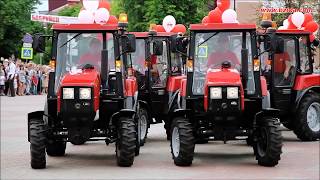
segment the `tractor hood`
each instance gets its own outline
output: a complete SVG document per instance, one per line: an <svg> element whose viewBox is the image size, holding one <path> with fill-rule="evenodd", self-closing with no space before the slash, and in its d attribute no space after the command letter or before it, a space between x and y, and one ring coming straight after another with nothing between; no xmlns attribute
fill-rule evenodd
<svg viewBox="0 0 320 180"><path fill-rule="evenodd" d="M82 70L78 69L78 70L72 72L66 73L61 82L61 86L94 86L96 82L99 77L99 72L95 69L86 69Z"/></svg>
<svg viewBox="0 0 320 180"><path fill-rule="evenodd" d="M204 107L206 111L208 109L209 93L209 87L215 86L216 87L239 87L240 91L239 95L241 100L241 106L243 110L244 104L244 93L240 74L238 70L231 68L222 68L218 69L209 69L207 72L204 89Z"/></svg>

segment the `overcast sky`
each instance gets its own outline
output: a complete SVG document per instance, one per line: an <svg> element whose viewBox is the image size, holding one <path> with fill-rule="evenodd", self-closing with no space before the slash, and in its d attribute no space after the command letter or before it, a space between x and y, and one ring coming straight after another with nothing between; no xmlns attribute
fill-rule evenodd
<svg viewBox="0 0 320 180"><path fill-rule="evenodd" d="M48 11L48 0L39 0L40 2L41 3L37 5L35 10L36 12L41 11Z"/></svg>

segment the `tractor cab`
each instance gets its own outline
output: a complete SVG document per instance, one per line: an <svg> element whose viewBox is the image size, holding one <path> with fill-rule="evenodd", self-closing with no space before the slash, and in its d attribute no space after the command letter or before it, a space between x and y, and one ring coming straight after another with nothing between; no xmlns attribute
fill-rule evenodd
<svg viewBox="0 0 320 180"><path fill-rule="evenodd" d="M45 168L45 150L49 156L64 156L67 142L77 145L83 144L87 141L92 141L103 140L107 144L116 142L117 161L119 166L131 166L133 163L134 155L139 153L138 128L138 117L136 116L138 87L136 78L129 74L130 55L135 51L136 44L134 35L125 33L125 28L127 24L127 18L125 14L121 14L119 18L119 24L53 24L52 47L51 60L50 64L54 67L54 71L49 74L49 91L44 111L33 112L28 114L29 139L31 146L31 151L37 151L37 153L31 153L31 166L34 168ZM36 51L41 52L45 43L45 38L38 34L35 39L34 48ZM45 146L37 147L42 144L48 144ZM45 134L39 131L45 131Z"/></svg>
<svg viewBox="0 0 320 180"><path fill-rule="evenodd" d="M286 127L294 131L298 138L304 141L309 141L316 140L320 138L320 81L320 74L314 73L314 51L319 45L319 40L316 39L311 42L309 31L295 29L277 30L269 28L267 30L259 32L259 48L262 55L260 57L262 65L262 71L268 85L268 97L265 101L265 106L276 108L280 110L281 120Z"/></svg>
<svg viewBox="0 0 320 180"><path fill-rule="evenodd" d="M184 56L177 52L175 44L176 39L183 38L176 32L157 32L155 29L148 32L132 32L136 37L136 52L132 54L132 59L134 71L139 83L140 116L141 115L140 119L146 119L146 122L142 125L141 142L144 142L150 124L165 122L165 126L168 134L170 130L170 124L168 121L168 112L173 110L174 102L173 100L177 97L178 92L177 91L181 81L185 76L183 65L185 63Z"/></svg>
<svg viewBox="0 0 320 180"><path fill-rule="evenodd" d="M224 141L225 144L228 140L246 140L252 143L258 163L263 166L275 166L278 162L280 158L282 142L281 133L279 129L280 125L277 115L278 111L275 109L262 109L262 100L266 93L266 81L261 77L260 68L260 62L256 45L256 26L251 24L225 23L210 23L206 24L190 24L190 33L188 57L186 64L187 78L181 81L179 91L179 98L177 98L177 108L173 111L171 127L171 146L172 154L175 164L181 166L191 165L194 151L194 144L212 140ZM269 148L273 149L271 152Z"/></svg>

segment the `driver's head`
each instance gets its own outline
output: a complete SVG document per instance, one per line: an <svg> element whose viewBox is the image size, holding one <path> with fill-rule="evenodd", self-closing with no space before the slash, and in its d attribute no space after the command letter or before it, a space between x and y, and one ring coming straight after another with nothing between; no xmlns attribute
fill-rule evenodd
<svg viewBox="0 0 320 180"><path fill-rule="evenodd" d="M93 38L90 42L89 46L90 48L90 52L92 52L92 54L100 53L101 51L101 45L102 47L101 41L95 38Z"/></svg>

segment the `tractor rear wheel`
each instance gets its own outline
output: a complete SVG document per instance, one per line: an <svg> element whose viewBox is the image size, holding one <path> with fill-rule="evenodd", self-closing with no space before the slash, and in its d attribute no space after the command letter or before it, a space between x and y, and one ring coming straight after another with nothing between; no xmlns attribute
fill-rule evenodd
<svg viewBox="0 0 320 180"><path fill-rule="evenodd" d="M283 140L280 128L280 123L277 119L270 117L266 117L260 120L263 120L258 124L259 126L255 134L257 139L257 141L253 143L253 147L255 155L259 165L264 166L271 167L277 165L279 160L280 160L280 156L282 152L282 142Z"/></svg>
<svg viewBox="0 0 320 180"><path fill-rule="evenodd" d="M174 160L175 165L180 166L190 166L192 163L194 154L195 144L194 140L195 141L192 128L192 124L188 121L188 119L182 117L178 117L173 120L171 128L171 150L172 156Z"/></svg>
<svg viewBox="0 0 320 180"><path fill-rule="evenodd" d="M148 114L146 110L147 109L141 108L140 107L139 114L139 120L138 120L140 132L140 146L143 146L146 140L148 132L149 125L148 118Z"/></svg>
<svg viewBox="0 0 320 180"><path fill-rule="evenodd" d="M308 93L301 101L299 107L297 110L296 118L294 120L294 132L297 136L297 137L303 141L314 141L320 138L320 95L315 93Z"/></svg>
<svg viewBox="0 0 320 180"><path fill-rule="evenodd" d="M46 147L46 151L49 156L64 156L65 154L66 146L66 142L52 140L48 140L47 146Z"/></svg>
<svg viewBox="0 0 320 180"><path fill-rule="evenodd" d="M30 119L30 125L29 129L30 135L30 145L31 163L31 167L34 169L42 169L46 167L46 156L45 152L46 144L46 130L45 125L43 121L39 119Z"/></svg>
<svg viewBox="0 0 320 180"><path fill-rule="evenodd" d="M137 134L135 124L133 120L129 118L124 117L120 117L119 121L118 132L118 137L116 143L116 148L117 164L120 166L124 167L128 167L132 165L133 164L136 148Z"/></svg>

